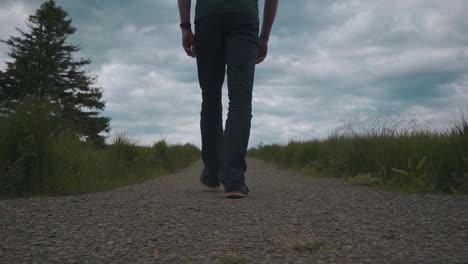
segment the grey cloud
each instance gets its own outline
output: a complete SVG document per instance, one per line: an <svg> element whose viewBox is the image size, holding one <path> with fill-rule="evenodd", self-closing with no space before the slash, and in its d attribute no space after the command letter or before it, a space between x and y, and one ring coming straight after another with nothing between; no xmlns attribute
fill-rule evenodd
<svg viewBox="0 0 468 264"><path fill-rule="evenodd" d="M303 139L325 136L340 123L377 112L400 113L443 127L448 119L457 117L459 106L468 100L468 37L467 2L463 0L444 1L434 0L398 0L392 1L332 0L304 1L280 1L278 16L270 39L269 56L265 62L257 66L254 94L251 146L261 143L285 143L291 139ZM114 132L127 131L145 144L164 136L171 142L189 142L200 144L198 122L201 98L197 80L195 60L188 58L181 48L177 4L174 0L99 1L95 0L57 0L69 13L78 30L71 42L80 44L83 49L78 56L89 57L94 61L89 70L99 76L99 85L103 87L107 108L105 113L112 117ZM19 1L8 0L0 5L0 14L13 5L20 7L20 17L38 7L42 1L35 0ZM16 19L0 27L0 39L12 32L9 28L24 25L23 19ZM226 87L224 87L223 103L227 109ZM4 47L0 47L0 58L4 58Z"/></svg>

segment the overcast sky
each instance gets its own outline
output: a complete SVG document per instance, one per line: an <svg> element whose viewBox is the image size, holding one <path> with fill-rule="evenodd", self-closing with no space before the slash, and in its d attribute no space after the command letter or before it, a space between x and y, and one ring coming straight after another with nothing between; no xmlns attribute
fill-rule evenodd
<svg viewBox="0 0 468 264"><path fill-rule="evenodd" d="M277 18L270 41L269 57L256 70L250 147L261 143L285 143L292 139L322 138L343 122L381 113L398 113L421 122L430 122L435 127L445 127L450 120L457 120L460 108L465 108L468 98L468 0L365 0L280 0ZM79 31L69 40L83 48L77 56L93 59L93 64L86 70L99 78L98 85L102 87L107 105L104 115L112 117L111 125L113 133L126 132L143 144L149 144L163 137L172 143L192 143L200 146L199 117L201 97L197 79L195 60L186 56L181 47L177 0L56 0L69 14ZM17 34L14 27L25 28L25 20L42 4L41 0L0 0L0 39ZM7 46L0 44L0 69L5 69ZM224 117L227 110L227 90L224 86ZM192 0L192 12L196 3ZM262 11L263 0L259 2Z"/></svg>

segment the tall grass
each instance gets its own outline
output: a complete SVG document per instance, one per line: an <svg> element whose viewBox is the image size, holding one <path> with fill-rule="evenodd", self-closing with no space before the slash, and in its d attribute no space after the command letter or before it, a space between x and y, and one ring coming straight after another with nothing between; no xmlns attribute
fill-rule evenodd
<svg viewBox="0 0 468 264"><path fill-rule="evenodd" d="M381 122L375 122L373 126L367 127L363 130L349 129L337 130L324 140L292 141L285 145L261 145L250 150L249 155L287 167L310 170L320 174L338 177L350 177L358 175L369 175L381 181L386 188L397 191L424 193L468 193L468 122L462 113L461 118L453 123L450 128L443 132L420 127L402 128L389 127Z"/></svg>
<svg viewBox="0 0 468 264"><path fill-rule="evenodd" d="M197 147L188 144L172 146L168 145L165 140L161 140L150 146L140 146L125 134L120 134L114 137L110 145L98 146L82 141L75 136L65 120L50 115L51 105L35 102L31 102L18 109L15 113L7 117L0 118L0 197L11 197L41 195L59 195L74 194L104 190L132 183L137 183L160 174L168 173L187 165L199 157L199 151Z"/></svg>

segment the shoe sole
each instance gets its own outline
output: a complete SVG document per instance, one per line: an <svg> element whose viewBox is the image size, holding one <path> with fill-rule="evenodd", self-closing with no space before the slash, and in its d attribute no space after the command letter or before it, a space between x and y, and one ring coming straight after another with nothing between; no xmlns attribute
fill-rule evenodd
<svg viewBox="0 0 468 264"><path fill-rule="evenodd" d="M231 199L236 199L245 198L247 195L239 191L234 191L236 192L227 192L225 193L225 197Z"/></svg>

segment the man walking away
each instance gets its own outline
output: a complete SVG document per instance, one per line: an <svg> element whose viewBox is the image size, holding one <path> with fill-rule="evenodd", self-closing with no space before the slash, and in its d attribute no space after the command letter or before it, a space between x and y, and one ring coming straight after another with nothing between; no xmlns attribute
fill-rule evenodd
<svg viewBox="0 0 468 264"><path fill-rule="evenodd" d="M264 14L261 32L259 37L258 0L197 0L195 12L195 36L192 31L190 21L190 14L191 0L178 0L178 4L181 23L182 39L183 47L188 56L196 57L199 83L202 91L202 100L200 125L202 144L202 156L204 167L200 177L201 183L210 188L219 188L223 184L226 198L241 198L246 196L249 191L245 183L245 173L247 169L246 156L251 126L252 110L252 94L254 79L255 65L262 62L267 57L268 42L273 23L276 15L278 0L265 0ZM228 94L229 100L228 115L224 131L222 125L222 88L226 71L227 75Z"/></svg>

